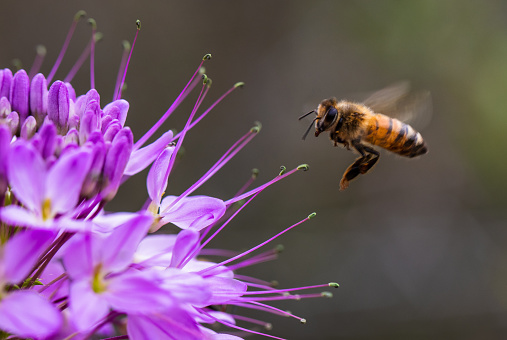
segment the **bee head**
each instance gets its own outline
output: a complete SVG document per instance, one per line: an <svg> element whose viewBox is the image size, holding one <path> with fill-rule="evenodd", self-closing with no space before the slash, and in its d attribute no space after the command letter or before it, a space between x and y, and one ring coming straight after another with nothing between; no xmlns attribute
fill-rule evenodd
<svg viewBox="0 0 507 340"><path fill-rule="evenodd" d="M316 116L311 123L309 127L303 136L303 139L305 139L315 122L315 136L318 137L320 133L321 133L334 127L336 122L338 121L337 126L333 129L337 130L342 126L343 120L337 109L337 101L334 97L323 101L319 104L318 108L298 118L301 119L315 112Z"/></svg>
<svg viewBox="0 0 507 340"><path fill-rule="evenodd" d="M321 133L325 131L330 129L339 130L343 122L343 119L339 113L337 109L337 102L335 98L333 98L322 101L318 107L317 112L317 116L315 120L315 136L317 137ZM337 120L339 125L335 127Z"/></svg>

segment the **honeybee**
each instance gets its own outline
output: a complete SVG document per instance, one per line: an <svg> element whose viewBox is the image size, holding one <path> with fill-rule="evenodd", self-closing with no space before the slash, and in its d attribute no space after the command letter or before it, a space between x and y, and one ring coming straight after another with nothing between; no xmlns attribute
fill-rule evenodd
<svg viewBox="0 0 507 340"><path fill-rule="evenodd" d="M304 140L315 122L315 137L319 136L322 132L329 131L331 139L335 146L342 145L349 150L353 149L361 155L348 167L340 181L340 190L344 190L349 186L349 182L361 174L367 174L379 160L380 153L370 146L379 146L390 151L409 158L416 157L427 153L428 149L420 133L415 130L409 125L395 118L390 117L384 114L402 113L411 114L417 111L429 111L429 93L408 94L408 83L400 83L376 92L362 104L345 100L338 101L334 98L323 100L318 106L317 110L313 110L299 118L299 120L313 113L317 114L303 136Z"/></svg>

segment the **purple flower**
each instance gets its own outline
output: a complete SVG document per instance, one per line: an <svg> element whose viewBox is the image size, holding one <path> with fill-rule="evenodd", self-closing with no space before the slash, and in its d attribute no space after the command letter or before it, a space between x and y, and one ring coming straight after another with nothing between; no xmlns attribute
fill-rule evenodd
<svg viewBox="0 0 507 340"><path fill-rule="evenodd" d="M20 289L16 285L23 282L32 269L42 252L54 238L54 233L47 231L29 231L20 232L15 235L6 243L0 247L0 329L19 336L36 338L49 336L60 328L63 319L56 307L32 289Z"/></svg>
<svg viewBox="0 0 507 340"><path fill-rule="evenodd" d="M233 197L226 199L193 194L258 134L260 125L254 127L234 143L201 178L179 195L169 194L168 179L186 134L228 95L243 84L236 83L199 116L196 116L212 82L200 72L203 64L211 55L206 55L179 96L148 132L136 140L126 123L130 104L120 96L140 24L131 49L124 52L113 101L102 107L100 95L94 87L94 58L96 31L92 24L92 39L64 81L52 81L82 13L75 17L60 54L47 78L34 67L29 75L22 69L13 76L9 69L0 70L0 203L0 233L7 236L0 244L0 330L18 337L40 339L87 338L98 334L133 339L197 339L235 340L240 338L229 333L237 330L282 339L251 329L250 324L268 327L269 323L230 313L229 306L261 310L305 320L271 306L267 302L276 300L326 296L330 294L292 294L297 291L328 286L323 285L286 289L274 289L266 281L237 274L238 269L277 258L277 250L269 250L250 257L258 249L313 216L303 219L264 242L242 253L205 248L261 191L299 170L306 170L306 165L282 172L270 181L248 191L256 176L254 174ZM113 199L124 181L151 165L147 180L148 201L139 212L106 213L103 206ZM180 104L201 83L200 93L181 133L163 132L152 144L146 144ZM82 63L90 55L90 91L78 96L70 82ZM182 229L176 234L150 234L170 223ZM208 327L213 322L226 326L221 334ZM208 255L225 257L222 262L205 259Z"/></svg>

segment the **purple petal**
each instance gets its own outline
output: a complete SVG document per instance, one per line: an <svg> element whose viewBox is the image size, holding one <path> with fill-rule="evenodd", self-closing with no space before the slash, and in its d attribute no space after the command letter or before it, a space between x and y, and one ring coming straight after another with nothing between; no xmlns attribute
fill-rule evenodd
<svg viewBox="0 0 507 340"><path fill-rule="evenodd" d="M6 118L11 111L11 106L9 101L7 97L1 97L0 100L0 118Z"/></svg>
<svg viewBox="0 0 507 340"><path fill-rule="evenodd" d="M136 262L147 267L158 266L168 267L170 264L172 253L177 236L175 235L147 235L140 243L136 251L135 256Z"/></svg>
<svg viewBox="0 0 507 340"><path fill-rule="evenodd" d="M196 231L188 229L189 230L183 230L179 232L174 247L173 251L173 255L171 259L170 267L179 267L188 256L198 247L199 243L199 233Z"/></svg>
<svg viewBox="0 0 507 340"><path fill-rule="evenodd" d="M107 127L104 132L104 140L107 141L112 141L122 128L122 127L120 122L116 120L112 120L107 126Z"/></svg>
<svg viewBox="0 0 507 340"><path fill-rule="evenodd" d="M11 139L12 141L12 136L9 128L4 125L0 125L0 195L4 194L7 188L8 161Z"/></svg>
<svg viewBox="0 0 507 340"><path fill-rule="evenodd" d="M97 194L99 189L99 181L100 183L106 152L106 147L103 138L93 143L89 142L85 145L91 150L91 163L90 168L84 182L81 194L85 197L91 198Z"/></svg>
<svg viewBox="0 0 507 340"><path fill-rule="evenodd" d="M212 296L208 303L211 305L221 304L225 304L230 301L242 296L247 289L247 285L243 282L233 279L226 278L215 276L207 277L205 281L207 285L212 292Z"/></svg>
<svg viewBox="0 0 507 340"><path fill-rule="evenodd" d="M55 234L51 231L33 230L26 230L26 231L15 234L6 244L4 248L3 269L3 281L14 283L18 283L26 278L26 276L30 274L30 271L35 264L41 254L54 238Z"/></svg>
<svg viewBox="0 0 507 340"><path fill-rule="evenodd" d="M125 125L126 120L129 107L129 103L125 100L124 99L120 99L106 105L103 110L105 115L110 115L113 119L117 119L120 123L122 127Z"/></svg>
<svg viewBox="0 0 507 340"><path fill-rule="evenodd" d="M74 280L78 280L92 276L95 264L92 255L92 234L88 233L82 233L74 236L65 246L63 258L63 262L70 278Z"/></svg>
<svg viewBox="0 0 507 340"><path fill-rule="evenodd" d="M31 113L36 119L39 125L42 123L47 113L48 97L47 83L46 79L43 74L39 73L35 75L31 82L30 89L30 107Z"/></svg>
<svg viewBox="0 0 507 340"><path fill-rule="evenodd" d="M174 297L182 302L189 303L197 307L204 307L210 305L209 301L212 295L212 292L207 285L207 281L197 274L185 272L179 269L173 268L167 268L163 273L165 279L163 282L163 287Z"/></svg>
<svg viewBox="0 0 507 340"><path fill-rule="evenodd" d="M19 140L11 149L8 162L8 175L12 189L16 197L29 209L33 211L40 212L42 207L45 192L46 172L44 161L36 150L28 143Z"/></svg>
<svg viewBox="0 0 507 340"><path fill-rule="evenodd" d="M112 142L112 144L106 156L103 173L104 177L105 185L102 193L105 199L108 200L112 199L116 193L120 184L121 179L131 153L133 145L133 136L131 130L128 128L123 128L115 137Z"/></svg>
<svg viewBox="0 0 507 340"><path fill-rule="evenodd" d="M158 204L159 204L161 200L163 194L166 190L167 186L169 171L168 173L168 168L171 157L175 148L173 147L166 147L160 154L153 164L148 174L147 179L147 188L150 199Z"/></svg>
<svg viewBox="0 0 507 340"><path fill-rule="evenodd" d="M72 320L76 327L80 330L86 330L91 328L104 318L108 314L109 308L109 304L104 298L102 294L98 294L93 291L89 280L87 279L73 282L70 289L70 309L73 317Z"/></svg>
<svg viewBox="0 0 507 340"><path fill-rule="evenodd" d="M0 302L0 329L12 333L17 336L22 337L44 338L56 332L61 326L62 322L62 318L60 313L53 305L33 291L28 291L16 291L4 296Z"/></svg>
<svg viewBox="0 0 507 340"><path fill-rule="evenodd" d="M21 127L20 136L22 138L28 140L32 138L36 132L37 128L37 123L34 117L32 116L28 116L25 120Z"/></svg>
<svg viewBox="0 0 507 340"><path fill-rule="evenodd" d="M128 164L125 170L125 175L131 176L143 170L156 159L162 150L168 146L171 141L173 137L173 134L170 130L162 135L159 139L143 148L134 151L131 156L129 160Z"/></svg>
<svg viewBox="0 0 507 340"><path fill-rule="evenodd" d="M15 135L17 132L19 128L19 125L20 121L19 114L15 111L13 111L9 113L6 119L6 122L9 127L12 134Z"/></svg>
<svg viewBox="0 0 507 340"><path fill-rule="evenodd" d="M216 198L205 196L194 196L186 197L180 200L173 206L171 206L178 196L167 196L162 201L160 209L164 221L172 223L182 229L190 229L200 230L208 226L219 219L224 215L226 208L225 203L221 200Z"/></svg>
<svg viewBox="0 0 507 340"><path fill-rule="evenodd" d="M97 131L99 128L99 117L97 111L87 109L81 117L79 129L80 141L83 145L87 140L89 136L93 131Z"/></svg>
<svg viewBox="0 0 507 340"><path fill-rule="evenodd" d="M90 166L91 159L89 150L79 150L79 151L68 153L60 157L58 161L51 168L48 173L46 185L46 197L50 199L52 212L59 213L64 213L72 210L77 205L83 182Z"/></svg>
<svg viewBox="0 0 507 340"><path fill-rule="evenodd" d="M49 90L48 97L48 115L49 119L55 123L59 131L66 132L67 128L68 118L69 120L70 101L69 92L66 85L61 81L55 81L51 86Z"/></svg>
<svg viewBox="0 0 507 340"><path fill-rule="evenodd" d="M41 154L44 159L48 159L50 156L54 155L57 144L57 130L55 125L49 120L45 120L38 134L40 137L40 144L38 148Z"/></svg>
<svg viewBox="0 0 507 340"><path fill-rule="evenodd" d="M153 272L139 271L130 271L107 280L107 291L102 293L103 296L114 309L129 313L148 313L160 311L167 308L172 303L172 299L168 291L160 287L157 277L154 279Z"/></svg>
<svg viewBox="0 0 507 340"><path fill-rule="evenodd" d="M6 68L7 69L0 70L0 98L4 97L9 98L10 90L12 83L13 76L11 70Z"/></svg>
<svg viewBox="0 0 507 340"><path fill-rule="evenodd" d="M117 272L124 269L133 262L133 256L140 242L146 235L150 226L153 221L153 217L147 214L145 215L138 214L122 225L116 228L106 240L104 246L93 250L100 251L100 261L105 271Z"/></svg>
<svg viewBox="0 0 507 340"><path fill-rule="evenodd" d="M21 122L24 122L29 112L29 97L30 85L29 78L25 70L21 69L14 75L11 86L9 96L12 110L18 112L19 116Z"/></svg>
<svg viewBox="0 0 507 340"><path fill-rule="evenodd" d="M206 339L193 318L185 311L176 305L175 305L163 313L147 315L129 315L127 326L127 330L129 339L134 340L163 339L172 340L199 340Z"/></svg>

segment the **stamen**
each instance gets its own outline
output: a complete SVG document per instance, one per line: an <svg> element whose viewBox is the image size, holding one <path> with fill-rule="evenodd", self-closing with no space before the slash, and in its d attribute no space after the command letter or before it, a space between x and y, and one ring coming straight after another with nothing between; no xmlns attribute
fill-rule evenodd
<svg viewBox="0 0 507 340"><path fill-rule="evenodd" d="M47 51L44 45L38 45L36 48L36 56L31 68L29 72L29 79L31 80L38 72L41 66Z"/></svg>
<svg viewBox="0 0 507 340"><path fill-rule="evenodd" d="M269 239L254 247L240 254L229 259L216 264L207 268L203 269L198 272L197 273L202 275L214 269L236 260L254 251L275 239L297 226L308 220L312 217L316 215L313 213L306 218L296 223L282 231L277 234Z"/></svg>
<svg viewBox="0 0 507 340"><path fill-rule="evenodd" d="M275 339L284 340L288 340L286 339L267 334L244 328L238 326L225 321L212 316L212 315L201 309L200 312L213 319L217 322L222 324L228 327L244 331L249 333L256 334Z"/></svg>
<svg viewBox="0 0 507 340"><path fill-rule="evenodd" d="M117 99L121 99L122 89L124 85L127 72L129 63L130 63L131 58L133 51L139 32L141 28L141 22L140 20L136 20L136 24L137 28L136 32L130 51L124 71L122 80L117 90L115 98Z"/></svg>
<svg viewBox="0 0 507 340"><path fill-rule="evenodd" d="M271 330L272 328L272 324L267 322L243 316L235 314L228 314L234 318L234 319L243 321L258 325L262 326L263 327L267 330Z"/></svg>
<svg viewBox="0 0 507 340"><path fill-rule="evenodd" d="M249 196L278 181L290 175L299 170L307 171L309 167L308 166L307 164L303 164L290 171L276 177L272 180L244 194L234 197L224 203L227 205L229 205L241 200Z"/></svg>
<svg viewBox="0 0 507 340"><path fill-rule="evenodd" d="M161 118L152 127L148 132L144 135L134 144L133 151L138 150L150 138L175 110L178 106L187 96L195 87L198 83L200 79L195 77L199 74L204 61L210 59L212 55L208 54L203 57L201 62L191 78L186 85L182 91L176 99L171 105Z"/></svg>
<svg viewBox="0 0 507 340"><path fill-rule="evenodd" d="M96 22L93 18L89 18L91 19L88 19L88 23L92 26L92 33L91 46L90 67L90 85L91 89L95 89L95 77L94 66L95 46L95 41L96 27Z"/></svg>
<svg viewBox="0 0 507 340"><path fill-rule="evenodd" d="M74 17L72 24L69 30L63 46L58 56L56 61L47 78L47 83L50 84L63 58L67 49L78 22L86 15L86 12L82 10L79 10Z"/></svg>
<svg viewBox="0 0 507 340"><path fill-rule="evenodd" d="M339 286L338 284L333 282L333 283L324 284L309 286L304 287L300 287L285 289L281 289L273 290L268 292L260 291L248 291L243 294L245 295L257 295L268 294L279 293L283 293L302 290L312 289L316 288L333 287L338 288Z"/></svg>
<svg viewBox="0 0 507 340"><path fill-rule="evenodd" d="M204 79L202 88L195 105L187 121L185 126L182 131L182 134L177 143L171 156L168 167L166 171L165 178L168 178L171 172L175 162L178 151L181 147L183 141L189 126L199 106L202 101L201 99L204 93L205 95L206 81L205 74L203 77Z"/></svg>
<svg viewBox="0 0 507 340"><path fill-rule="evenodd" d="M221 96L202 114L194 121L192 123L189 128L190 129L192 128L204 118L212 109L226 97L236 89L238 88L242 88L245 84L242 82L238 82ZM177 134L176 134L173 140L175 140L180 137L181 132Z"/></svg>
<svg viewBox="0 0 507 340"><path fill-rule="evenodd" d="M203 184L217 172L233 157L247 144L255 137L256 133L251 130L243 136L231 146L213 166L198 180L183 193L164 210L167 211L178 202L189 195L197 189Z"/></svg>
<svg viewBox="0 0 507 340"><path fill-rule="evenodd" d="M254 195L249 199L249 200L236 211L227 220L205 241L203 243L201 238L200 246L196 248L193 252L188 254L186 258L181 263L180 269L181 268L182 268L193 258L198 254L199 254L204 247L215 237L222 231L229 222L233 220L234 217L256 197L258 193ZM236 258L236 257L241 255L242 254L238 254L230 258Z"/></svg>
<svg viewBox="0 0 507 340"><path fill-rule="evenodd" d="M87 45L76 62L67 75L64 79L64 82L71 82L74 77L90 54L91 51L92 39L94 39L96 44L97 43L103 40L103 34L100 32L96 32L94 38L92 37Z"/></svg>
<svg viewBox="0 0 507 340"><path fill-rule="evenodd" d="M259 302L254 301L250 301L246 303L240 302L234 302L229 304L237 306L251 309L255 309L271 313L287 317L295 318L301 322L303 319L306 323L306 320L293 314L288 311L285 311L275 307Z"/></svg>
<svg viewBox="0 0 507 340"><path fill-rule="evenodd" d="M122 74L122 73L125 69L127 59L129 52L131 49L131 43L126 40L122 41L123 51L122 56L117 76L115 87L113 94L113 101L115 100L118 95L118 91L119 91Z"/></svg>

